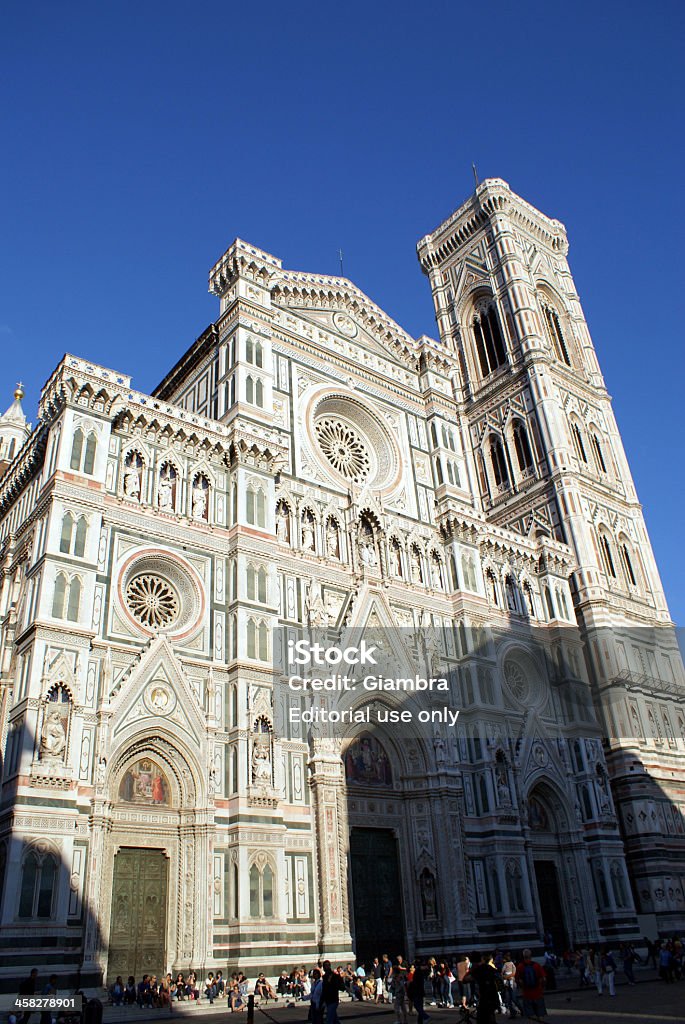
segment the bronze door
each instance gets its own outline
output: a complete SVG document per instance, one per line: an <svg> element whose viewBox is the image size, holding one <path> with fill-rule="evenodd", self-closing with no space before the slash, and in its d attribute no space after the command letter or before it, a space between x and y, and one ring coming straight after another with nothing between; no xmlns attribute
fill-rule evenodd
<svg viewBox="0 0 685 1024"><path fill-rule="evenodd" d="M145 973L161 976L165 969L168 869L167 859L161 849L121 848L115 857L113 883L108 968L108 977L111 982L120 974L124 980L132 974L138 982Z"/></svg>
<svg viewBox="0 0 685 1024"><path fill-rule="evenodd" d="M362 828L354 827L351 832L350 849L352 900L354 915L354 946L358 961L366 962L383 952L406 954L397 841L392 831L388 829Z"/></svg>

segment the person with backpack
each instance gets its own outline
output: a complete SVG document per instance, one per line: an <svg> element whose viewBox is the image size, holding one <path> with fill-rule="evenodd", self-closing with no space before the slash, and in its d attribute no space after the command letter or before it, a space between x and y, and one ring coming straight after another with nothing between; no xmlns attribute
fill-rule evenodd
<svg viewBox="0 0 685 1024"><path fill-rule="evenodd" d="M517 966L515 978L521 990L524 1015L539 1021L547 1015L546 1007L544 999L545 973L542 967L532 959L531 949L527 948L523 950L523 959Z"/></svg>

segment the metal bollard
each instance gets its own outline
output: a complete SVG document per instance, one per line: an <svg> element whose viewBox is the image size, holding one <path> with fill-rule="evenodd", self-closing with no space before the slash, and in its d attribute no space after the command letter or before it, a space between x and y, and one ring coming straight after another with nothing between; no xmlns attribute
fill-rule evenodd
<svg viewBox="0 0 685 1024"><path fill-rule="evenodd" d="M253 994L248 995L247 1008L247 1024L254 1024L254 1014L255 1004L254 1000L255 998Z"/></svg>

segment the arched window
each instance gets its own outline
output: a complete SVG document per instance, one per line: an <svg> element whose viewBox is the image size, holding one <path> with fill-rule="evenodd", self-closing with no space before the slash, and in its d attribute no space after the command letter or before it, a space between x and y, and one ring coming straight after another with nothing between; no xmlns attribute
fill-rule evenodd
<svg viewBox="0 0 685 1024"><path fill-rule="evenodd" d="M583 784L579 786L579 792L581 803L581 812L584 820L587 821L592 819L594 815L594 811L588 787L587 785Z"/></svg>
<svg viewBox="0 0 685 1024"><path fill-rule="evenodd" d="M606 572L613 578L617 578L615 564L611 542L606 534L603 531L600 535L600 545L603 557Z"/></svg>
<svg viewBox="0 0 685 1024"><path fill-rule="evenodd" d="M264 392L263 383L261 379L257 379L255 385L255 405L262 409L264 402Z"/></svg>
<svg viewBox="0 0 685 1024"><path fill-rule="evenodd" d="M634 587L638 585L636 575L628 546L625 542L620 542L620 551L622 563L626 578L630 585Z"/></svg>
<svg viewBox="0 0 685 1024"><path fill-rule="evenodd" d="M543 587L543 593L548 617L551 621L556 618L556 612L554 607L551 589L546 583Z"/></svg>
<svg viewBox="0 0 685 1024"><path fill-rule="evenodd" d="M260 603L266 603L267 599L267 575L265 567L260 567L257 576L257 598Z"/></svg>
<svg viewBox="0 0 685 1024"><path fill-rule="evenodd" d="M469 552L462 552L461 561L462 572L464 588L475 593L478 588L477 583L474 556Z"/></svg>
<svg viewBox="0 0 685 1024"><path fill-rule="evenodd" d="M94 432L90 432L87 437L86 442L83 465L83 474L92 475L94 470L97 440Z"/></svg>
<svg viewBox="0 0 685 1024"><path fill-rule="evenodd" d="M620 863L616 861L611 863L610 873L611 883L613 892L614 900L618 908L625 908L627 905L626 891L623 873Z"/></svg>
<svg viewBox="0 0 685 1024"><path fill-rule="evenodd" d="M573 422L572 425L572 433L577 455L580 460L586 464L588 463L588 459L585 447L582 431L577 423Z"/></svg>
<svg viewBox="0 0 685 1024"><path fill-rule="evenodd" d="M480 810L481 814L489 812L490 806L489 793L485 774L481 773L478 776L478 794L480 806Z"/></svg>
<svg viewBox="0 0 685 1024"><path fill-rule="evenodd" d="M492 908L494 913L502 913L502 902L500 882L496 863L491 863L489 870L490 886L492 901Z"/></svg>
<svg viewBox="0 0 685 1024"><path fill-rule="evenodd" d="M74 542L74 550L73 552L76 557L83 557L85 553L86 540L87 534L87 520L82 516L77 520Z"/></svg>
<svg viewBox="0 0 685 1024"><path fill-rule="evenodd" d="M238 725L238 691L236 686L231 687L231 725L235 727Z"/></svg>
<svg viewBox="0 0 685 1024"><path fill-rule="evenodd" d="M608 472L600 440L598 436L595 432L591 432L591 441L598 469L599 469L602 474L606 475Z"/></svg>
<svg viewBox="0 0 685 1024"><path fill-rule="evenodd" d="M585 771L585 765L581 746L579 739L574 739L571 744L571 757L573 765L575 771L579 773Z"/></svg>
<svg viewBox="0 0 685 1024"><path fill-rule="evenodd" d="M509 477L503 445L498 437L492 437L489 444L492 469L494 481L499 490L509 487Z"/></svg>
<svg viewBox="0 0 685 1024"><path fill-rule="evenodd" d="M479 310L475 315L473 321L473 333L482 376L485 377L507 361L506 350L497 314L493 305Z"/></svg>
<svg viewBox="0 0 685 1024"><path fill-rule="evenodd" d="M79 471L81 467L81 463L83 450L84 438L83 432L80 427L74 431L70 461L70 468Z"/></svg>
<svg viewBox="0 0 685 1024"><path fill-rule="evenodd" d="M268 629L265 622L260 622L258 629L258 659L264 661L268 660Z"/></svg>
<svg viewBox="0 0 685 1024"><path fill-rule="evenodd" d="M247 487L246 496L246 519L249 524L264 528L266 524L266 504L264 492L261 488L251 485Z"/></svg>
<svg viewBox="0 0 685 1024"><path fill-rule="evenodd" d="M257 864L253 864L249 873L250 899L250 917L260 917L260 873L256 865Z"/></svg>
<svg viewBox="0 0 685 1024"><path fill-rule="evenodd" d="M85 547L87 531L87 523L85 517L79 517L77 521L71 512L66 512L63 517L59 548L60 552L69 554L73 554L78 557L83 557L85 551ZM74 532L74 524L76 524L76 528Z"/></svg>
<svg viewBox="0 0 685 1024"><path fill-rule="evenodd" d="M506 889L509 897L510 909L515 912L522 912L525 908L521 867L517 862L511 861L507 863L506 872Z"/></svg>
<svg viewBox="0 0 685 1024"><path fill-rule="evenodd" d="M596 880L598 901L601 908L605 908L609 906L609 897L605 873L603 867L598 864L596 871Z"/></svg>
<svg viewBox="0 0 685 1024"><path fill-rule="evenodd" d="M571 362L557 311L549 305L545 304L543 308L549 336L553 348L558 359L562 360L566 365L571 366Z"/></svg>
<svg viewBox="0 0 685 1024"><path fill-rule="evenodd" d="M239 789L238 770L238 750L236 745L233 745L231 751L231 793L233 794L238 793Z"/></svg>
<svg viewBox="0 0 685 1024"><path fill-rule="evenodd" d="M519 470L524 473L533 468L533 459L526 428L521 421L516 421L513 426L513 437Z"/></svg>
<svg viewBox="0 0 685 1024"><path fill-rule="evenodd" d="M53 916L55 893L55 885L57 878L57 861L52 854L41 855L38 851L30 850L24 859L20 887L19 910L18 914L19 918L48 920Z"/></svg>
<svg viewBox="0 0 685 1024"><path fill-rule="evenodd" d="M250 916L270 918L274 916L274 872L267 862L261 869L255 863L251 866L249 874L250 888Z"/></svg>
<svg viewBox="0 0 685 1024"><path fill-rule="evenodd" d="M79 615L82 588L81 581L78 577L73 577L69 586L66 617L68 621L74 622L78 621Z"/></svg>
<svg viewBox="0 0 685 1024"><path fill-rule="evenodd" d="M65 605L67 586L67 578L63 572L56 575L53 595L52 614L53 618L63 618Z"/></svg>
<svg viewBox="0 0 685 1024"><path fill-rule="evenodd" d="M73 525L74 527L74 518L70 512L66 512L63 518L59 550L64 553L70 553L71 548Z"/></svg>
<svg viewBox="0 0 685 1024"><path fill-rule="evenodd" d="M562 617L567 620L570 618L568 605L564 588L558 587L556 593L557 603L561 611Z"/></svg>
<svg viewBox="0 0 685 1024"><path fill-rule="evenodd" d="M257 641L257 633L255 621L251 617L247 624L247 658L256 659Z"/></svg>
<svg viewBox="0 0 685 1024"><path fill-rule="evenodd" d="M246 379L245 390L245 394L246 402L250 404L254 404L254 381L252 377L248 375Z"/></svg>
<svg viewBox="0 0 685 1024"><path fill-rule="evenodd" d="M233 915L236 920L239 916L239 872L237 863L234 863L232 873L233 901Z"/></svg>

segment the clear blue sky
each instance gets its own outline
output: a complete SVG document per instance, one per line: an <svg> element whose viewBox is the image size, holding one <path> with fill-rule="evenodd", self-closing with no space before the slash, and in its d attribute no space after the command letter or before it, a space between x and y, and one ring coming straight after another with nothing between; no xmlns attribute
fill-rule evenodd
<svg viewBox="0 0 685 1024"><path fill-rule="evenodd" d="M685 6L681 0L555 3L452 2L190 3L150 0L104 4L5 1L0 24L1 127L0 324L6 408L16 378L27 383L26 411L34 418L39 388L66 350L132 374L136 388L149 390L217 313L217 302L207 294L207 269L237 235L281 257L290 268L337 274L337 249L345 250L345 273L412 334L436 333L429 289L416 260L414 243L462 202L472 190L472 160L482 176L502 176L530 202L566 223L571 243L570 261L624 438L674 617L685 623L682 521L683 260L683 57Z"/></svg>

